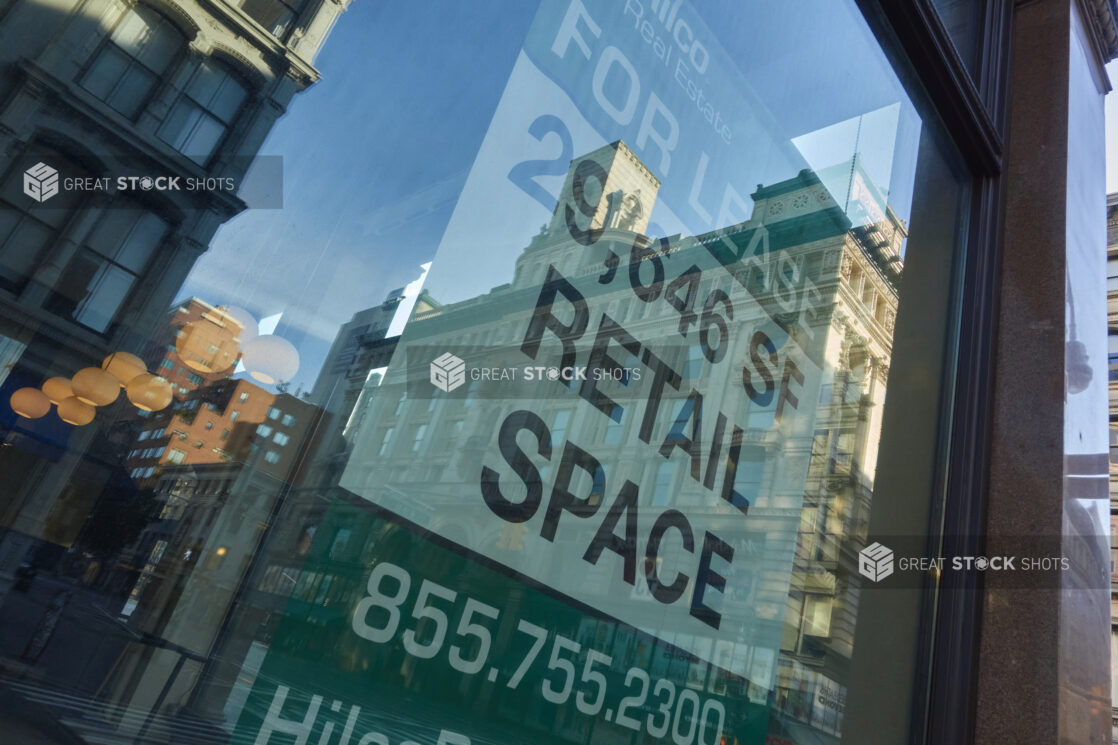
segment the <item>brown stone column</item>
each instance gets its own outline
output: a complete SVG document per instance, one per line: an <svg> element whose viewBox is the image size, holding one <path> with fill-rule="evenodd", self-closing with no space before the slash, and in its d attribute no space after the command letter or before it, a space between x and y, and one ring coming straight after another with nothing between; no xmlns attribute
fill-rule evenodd
<svg viewBox="0 0 1118 745"><path fill-rule="evenodd" d="M1095 687L1109 697L1108 658L1109 619L1094 606L1108 607L1107 589L1090 578L1110 557L1082 554L1093 533L1090 473L1071 473L1087 463L1067 439L1069 407L1066 392L1068 290L1081 270L1069 265L1069 255L1082 242L1071 239L1085 211L1076 203L1078 164L1068 156L1089 146L1103 158L1102 122L1088 143L1082 142L1083 112L1069 104L1074 99L1102 106L1104 53L1095 47L1085 68L1078 40L1090 40L1104 20L1092 3L1075 0L1034 0L1016 3L1010 95L1003 261L1001 275L987 522L987 555L1020 553L1019 535L1057 539L1064 556L1077 555L1079 564L1063 574L1060 590L1039 574L986 572L983 594L974 743L978 745L1074 743L1110 743L1108 706L1097 706ZM1105 387L1105 357L1090 360ZM1098 247L1100 274L1105 260L1104 241ZM1101 209L1096 217L1102 227L1106 215ZM1100 201L1106 184L1098 184ZM1097 415L1106 418L1105 403Z"/></svg>

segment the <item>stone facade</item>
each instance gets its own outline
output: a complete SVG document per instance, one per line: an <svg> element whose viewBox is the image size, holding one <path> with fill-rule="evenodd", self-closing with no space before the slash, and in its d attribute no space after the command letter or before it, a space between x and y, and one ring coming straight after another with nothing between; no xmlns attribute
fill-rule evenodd
<svg viewBox="0 0 1118 745"><path fill-rule="evenodd" d="M2 334L33 347L36 334L48 331L56 343L31 362L47 371L58 356L70 357L66 365L94 363L110 349L127 347L150 335L198 256L205 250L218 227L247 206L233 191L118 187L119 177L190 180L218 179L239 182L264 140L295 95L319 78L312 61L345 3L329 0L302 3L278 37L246 11L265 17L257 2L242 5L164 0L133 4L121 0L10 3L0 13L0 151L7 169L2 174L4 208L11 210L18 225L0 227ZM41 161L61 173L62 193L38 205L17 190L24 169ZM105 264L105 259L116 262L114 301L98 294L87 276ZM145 240L140 256L129 264L113 254L122 243Z"/></svg>

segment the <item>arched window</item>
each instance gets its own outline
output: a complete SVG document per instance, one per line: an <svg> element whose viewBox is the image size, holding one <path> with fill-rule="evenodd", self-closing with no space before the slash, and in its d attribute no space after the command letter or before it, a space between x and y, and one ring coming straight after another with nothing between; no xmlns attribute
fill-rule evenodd
<svg viewBox="0 0 1118 745"><path fill-rule="evenodd" d="M185 38L174 25L157 12L145 6L138 5L129 9L100 48L80 80L81 86L125 116L134 119L185 46Z"/></svg>
<svg viewBox="0 0 1118 745"><path fill-rule="evenodd" d="M106 210L68 266L48 305L50 311L66 316L87 327L100 332L107 330L147 267L152 256L169 231L169 224L152 213L138 208L126 207L119 201Z"/></svg>
<svg viewBox="0 0 1118 745"><path fill-rule="evenodd" d="M248 89L244 82L225 66L212 60L203 60L159 131L159 137L198 164L204 165L214 153L231 127L248 95Z"/></svg>

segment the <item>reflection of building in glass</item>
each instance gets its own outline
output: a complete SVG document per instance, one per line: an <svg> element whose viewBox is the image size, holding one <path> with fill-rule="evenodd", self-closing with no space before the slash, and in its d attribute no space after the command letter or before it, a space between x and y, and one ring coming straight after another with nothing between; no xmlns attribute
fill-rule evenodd
<svg viewBox="0 0 1118 745"><path fill-rule="evenodd" d="M122 395L85 427L69 426L52 414L37 420L17 419L7 404L12 391L100 364L111 352L132 350L154 365L173 356L147 347L151 338L174 344L162 331L166 310L219 226L247 207L236 191L266 136L295 96L319 78L311 63L346 2L211 4L188 2L96 0L86 3L17 3L7 6L0 22L0 148L7 155L0 173L0 395L0 424L6 432L0 465L11 488L0 506L0 601L4 658L18 660L35 625L19 621L45 601L63 609L51 626L53 642L34 656L40 674L86 696L98 690L119 654L118 676L125 666L126 649L145 657L153 648L122 641L130 637L111 623L132 581L110 565L147 535L152 490L165 491L156 470L177 454L140 458L138 437L152 429ZM212 459L198 468L235 467L212 452L224 429L208 430L196 416L182 461L195 463L199 449ZM169 369L151 367L172 381L177 403L221 377ZM275 444L259 449L259 474L284 467L286 455L304 437L309 417L304 416L285 451ZM30 589L11 592L19 571L39 573ZM189 301L186 313L201 312L199 301ZM180 408L174 416L184 423L190 410ZM281 455L274 464L263 461L273 450ZM137 553L141 567L151 552Z"/></svg>
<svg viewBox="0 0 1118 745"><path fill-rule="evenodd" d="M115 572L127 578L127 597L120 600L129 627L158 640L160 647L123 656L101 685L112 700L139 710L161 710L160 726L166 726L165 700L155 694L169 680L168 697L192 702L183 710L199 730L217 738L235 723L252 668L267 649L268 638L289 603L299 603L307 618L321 620L324 615L338 628L358 585L338 572L339 561L367 550L358 537L370 535L371 514L352 509L345 519L331 518L324 528L335 536L327 555L314 560L307 554L336 492L336 482L347 453L341 429L364 398L371 400L376 386L367 371L387 366L397 338L384 338L400 298L396 292L382 305L360 312L340 330L314 390L324 392L321 404L313 391L303 400L284 393L273 394L248 381L206 375L206 384L199 387L169 340L180 338L181 327L213 309L196 299L170 312L163 336L153 341L153 355L162 355L168 374L185 376L174 407L145 419L127 464L140 484L151 484L154 512L135 543L122 552ZM119 587L121 579L103 580Z"/></svg>
<svg viewBox="0 0 1118 745"><path fill-rule="evenodd" d="M194 652L186 676L173 673L182 653L171 647L161 651L147 651L123 658L105 687L115 699L146 710L157 704L153 689L174 678L172 693L179 697L189 693L206 654L214 642L282 500L303 481L307 449L316 442L314 434L323 423L320 409L288 394L273 395L248 382L228 379L194 391L168 426L181 425L185 430L173 430L168 451L173 454L181 445L187 454L163 462L153 492L157 512L132 549L121 555L121 571L131 563L133 583L120 615L129 619L129 626L171 645ZM208 448L222 428L205 426L216 421L231 433L219 447ZM229 420L232 412L242 412L235 423Z"/></svg>
<svg viewBox="0 0 1118 745"><path fill-rule="evenodd" d="M259 6L246 15L195 3L129 3L103 0L78 6L23 3L10 7L0 24L0 149L11 155L0 178L0 317L5 362L14 366L0 395L6 402L12 390L96 364L116 349L134 349L155 333L162 313L219 226L246 206L231 190L188 190L182 184L199 179L231 179L238 183L271 128L295 94L319 76L310 63L344 4L327 3L287 8L288 20L271 30L258 25ZM79 431L40 421L20 425L64 449L69 466L32 459L12 466L15 480L37 493L18 498L29 506L3 524L31 536L43 536L43 519L77 466L77 455L92 441L95 426ZM40 202L24 192L24 171L41 162L59 173L59 193ZM27 547L23 544L11 551L0 550L0 575L8 575ZM66 545L73 536L55 536L54 541Z"/></svg>
<svg viewBox="0 0 1118 745"><path fill-rule="evenodd" d="M45 309L66 342L78 349L99 343L87 338L91 331L118 343L124 327L144 337L220 224L246 206L229 190L186 188L186 184L209 178L240 180L273 124L296 93L318 79L310 62L343 4L323 3L305 11L284 46L249 17L233 13L217 14L202 4L100 2L68 7L26 2L10 9L0 26L0 66L3 70L0 146L12 156L1 185L5 219L0 226L0 283L19 298L16 305L26 316ZM59 194L39 203L22 192L23 172L40 161L59 173Z"/></svg>
<svg viewBox="0 0 1118 745"><path fill-rule="evenodd" d="M352 412L370 371L387 366L398 337L387 337L388 329L404 297L404 290L401 288L390 293L383 304L360 311L340 328L323 364L310 395L310 399L329 412Z"/></svg>
<svg viewBox="0 0 1118 745"><path fill-rule="evenodd" d="M858 205L859 214L876 212L887 219L855 226L822 250L839 253L838 274L832 277L826 294L832 307L824 377L820 390L807 482L781 643L775 707L781 714L839 736L858 608L857 552L864 547L868 529L893 334L898 306L899 251L907 231L890 209L883 213L872 198ZM777 203L803 204L804 192L789 192L776 203L771 195L767 200L770 215ZM855 169L852 181L867 189L863 174ZM762 189L753 198L766 197L768 190ZM786 722L771 729L785 731Z"/></svg>
<svg viewBox="0 0 1118 745"><path fill-rule="evenodd" d="M573 162L552 220L519 256L514 281L477 298L416 313L409 325L406 376L390 374L363 429L357 434L343 486L381 502L418 526L526 572L548 558L525 543L533 537L524 524L503 524L467 494L477 494L477 473L493 452L494 425L516 408L529 408L545 423L556 456L566 440L587 449L603 467L571 488L593 508L611 499L624 479L638 485L641 510L679 508L725 527L737 554L753 568L729 580L724 605L750 615L753 622L734 639L681 637L662 629L653 656L670 666L672 644L699 650L736 675L711 673L695 662L696 685L722 694L733 688L755 703L774 705L773 734L790 734L799 725L832 735L839 734L857 613L858 579L856 556L866 537L896 312L904 226L871 183L857 160L757 189L750 220L712 233L651 243L665 265L665 286L680 314L636 297L627 278L607 285L609 251L621 257L616 277L626 275L630 248L647 227L659 183L623 143L613 143ZM592 325L603 312L637 339L677 350L667 361L679 375L681 393L665 401L652 442L666 445L654 458L640 436L641 418L630 412L604 418L578 397L578 385L547 389L469 378L458 394L423 387L428 362L409 359L418 349L453 350L476 367L532 363L519 350L537 295L554 271L576 282L592 308ZM705 493L703 464L689 468L685 454L694 409L685 394L692 383L710 401L703 427L708 438L718 409L743 427L725 446L738 449L733 489L748 505L748 523L740 524L740 512ZM695 337L676 336L676 325L692 307L696 317L719 291L733 306L722 365L712 363ZM799 401L748 397L742 383L742 365L760 353L772 354L773 393L799 373L779 366L799 354L819 371L790 388ZM647 602L647 619L636 626L656 629L658 608L639 583L620 596L603 564L580 569L582 587L607 614L618 603ZM814 286L816 317L798 327L768 272L775 269ZM758 259L733 275L712 258L721 249ZM539 470L545 495L557 477L555 458ZM837 198L823 185L844 172L848 191ZM558 347L534 358L537 364L554 365ZM670 284L693 264L694 284ZM583 241L568 227L574 211ZM772 343L771 349L757 343L759 332ZM779 251L787 264L767 263Z"/></svg>

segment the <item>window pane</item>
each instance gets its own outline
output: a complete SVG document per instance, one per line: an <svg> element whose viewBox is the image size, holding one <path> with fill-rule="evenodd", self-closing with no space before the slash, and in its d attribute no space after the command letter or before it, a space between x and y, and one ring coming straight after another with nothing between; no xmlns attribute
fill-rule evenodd
<svg viewBox="0 0 1118 745"><path fill-rule="evenodd" d="M904 742L906 736L849 731L848 703L903 698L874 723L891 726L920 707L916 668L926 650L915 598L900 572L877 583L859 565L859 552L896 534L933 546L943 490L953 371L971 178L904 64L903 50L882 47L856 0L750 3L728 0L568 0L552 3L353 3L334 25L330 54L314 59L315 30L331 25L315 4L296 52L325 72L303 92L253 90L203 44L187 58L172 24L141 6L104 44L92 39L87 89L132 113L174 78L155 138L131 125L102 140L104 126L85 127L101 175L182 175L179 192L85 194L98 214L36 202L22 190L23 171L40 161L76 174L47 154L3 172L0 274L33 271L52 248L66 265L45 306L33 291L0 316L0 335L31 340L26 351L0 346L0 370L32 387L108 361L112 376L134 373L133 353L158 379L130 375L124 392L98 408L22 421L0 403L0 473L11 496L0 513L0 689L14 678L91 742L173 741L182 727L215 741L285 740L322 697L307 742L437 742L443 729L479 743L595 744ZM256 122L277 103L286 109L271 131L249 138L283 159L287 183L233 157L211 176L261 181L285 198L283 209L242 209L233 195L191 191L187 177L209 161L243 115ZM26 556L40 567L26 594L2 584ZM242 7L269 24L282 24L287 8L257 0ZM877 616L870 583L904 600L889 618ZM174 157L135 163L116 150L125 141ZM238 35L210 2L198 18ZM248 35L236 43L282 67ZM878 665L898 666L857 683L856 673Z"/></svg>
<svg viewBox="0 0 1118 745"><path fill-rule="evenodd" d="M169 22L161 18L152 30L149 38L138 56L139 61L146 67L158 74L165 72L178 53L184 42L181 35Z"/></svg>
<svg viewBox="0 0 1118 745"><path fill-rule="evenodd" d="M133 118L137 115L158 81L154 74L139 65L133 64L120 79L117 86L106 100L107 103L126 117Z"/></svg>
<svg viewBox="0 0 1118 745"><path fill-rule="evenodd" d="M204 164L213 153L225 132L225 127L218 121L207 114L201 113L198 118L193 129L186 138L179 150L197 163Z"/></svg>
<svg viewBox="0 0 1118 745"><path fill-rule="evenodd" d="M187 89L188 94L199 104L208 108L211 100L217 92L226 76L222 69L217 64L205 61L200 64Z"/></svg>
<svg viewBox="0 0 1118 745"><path fill-rule="evenodd" d="M287 28L294 15L286 5L276 0L245 0L240 4L244 11L271 33L278 36Z"/></svg>
<svg viewBox="0 0 1118 745"><path fill-rule="evenodd" d="M245 88L231 75L227 75L209 105L209 110L218 118L224 122L231 123L247 95Z"/></svg>
<svg viewBox="0 0 1118 745"><path fill-rule="evenodd" d="M103 43L94 61L82 79L82 86L126 116L134 118L159 81L159 75L166 71L179 52L184 43L183 37L159 14L144 6L137 6L126 14L111 35L111 40Z"/></svg>
<svg viewBox="0 0 1118 745"><path fill-rule="evenodd" d="M14 209L10 209L6 207L0 210L0 247L6 246L10 237L23 218L22 214L18 211Z"/></svg>
<svg viewBox="0 0 1118 745"><path fill-rule="evenodd" d="M78 305L74 314L75 320L96 331L105 331L115 317L117 310L125 300L129 291L135 280L135 276L124 270L108 264L102 264L89 283L86 296Z"/></svg>
<svg viewBox="0 0 1118 745"><path fill-rule="evenodd" d="M167 119L159 130L159 137L181 152L190 134L203 114L200 108L189 100L180 98L176 103Z"/></svg>
<svg viewBox="0 0 1118 745"><path fill-rule="evenodd" d="M30 277L36 267L38 258L51 242L54 232L44 225L33 219L9 213L8 217L17 220L17 224L6 240L0 239L0 277L9 282L18 284ZM4 231L4 215L0 213L0 237Z"/></svg>
<svg viewBox="0 0 1118 745"><path fill-rule="evenodd" d="M133 228L121 245L115 256L115 260L124 267L138 273L145 267L149 259L162 240L168 230L167 224L161 219L150 213L143 213L134 223Z"/></svg>
<svg viewBox="0 0 1118 745"><path fill-rule="evenodd" d="M95 228L91 232L86 245L106 258L114 258L141 214L138 210L123 208L105 210Z"/></svg>
<svg viewBox="0 0 1118 745"><path fill-rule="evenodd" d="M129 58L125 53L111 44L107 44L102 49L82 80L82 85L94 95L103 100L107 99L128 68Z"/></svg>
<svg viewBox="0 0 1118 745"><path fill-rule="evenodd" d="M979 0L933 0L933 4L966 66L973 75L977 65L977 57L979 49L979 37L982 27L982 11L984 3Z"/></svg>
<svg viewBox="0 0 1118 745"><path fill-rule="evenodd" d="M144 6L138 6L129 10L113 32L111 36L112 41L134 58L141 53L146 42L150 35L150 27L158 23L159 16Z"/></svg>

